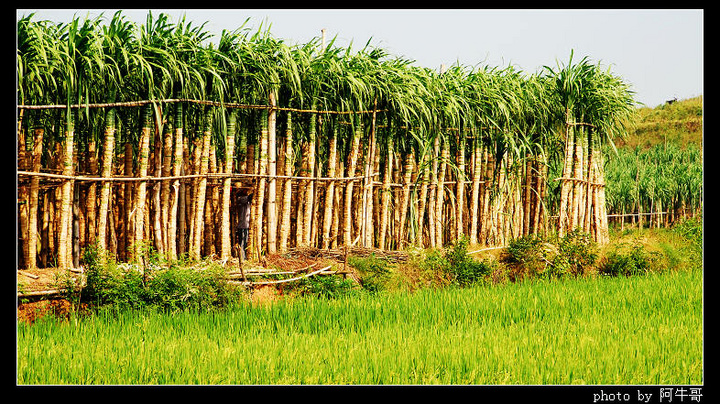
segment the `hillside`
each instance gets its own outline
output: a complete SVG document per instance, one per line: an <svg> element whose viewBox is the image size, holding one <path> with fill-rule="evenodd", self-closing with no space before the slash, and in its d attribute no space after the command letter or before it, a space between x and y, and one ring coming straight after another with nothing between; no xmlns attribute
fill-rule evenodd
<svg viewBox="0 0 720 404"><path fill-rule="evenodd" d="M635 123L628 125L629 131L628 136L624 139L616 139L616 146L620 148L629 148L634 149L637 145L646 150L657 144L670 143L684 148L687 144L693 144L702 149L703 141L703 97L699 96L690 99L680 100L671 104L664 104L654 108L637 108Z"/></svg>

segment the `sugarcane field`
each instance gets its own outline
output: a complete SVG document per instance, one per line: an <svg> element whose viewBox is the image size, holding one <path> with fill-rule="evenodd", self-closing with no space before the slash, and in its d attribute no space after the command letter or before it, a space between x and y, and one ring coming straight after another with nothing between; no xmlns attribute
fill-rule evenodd
<svg viewBox="0 0 720 404"><path fill-rule="evenodd" d="M120 12L95 18L77 16L71 23L53 23L28 14L17 19L16 92L17 96L16 245L18 339L17 384L703 384L703 97L675 100L656 107L638 107L631 84L606 65L572 51L556 64L530 72L511 66L450 64L431 70L373 44L343 46L323 30L309 42L295 44L272 35L270 26L251 30L246 21L214 38L201 21L174 20L167 14L148 13L146 23L133 23ZM391 359L371 347L390 347L405 337L411 342ZM672 321L653 337L628 339L632 329L650 330ZM76 346L76 341L98 334L97 348ZM182 330L206 330L187 340L167 330ZM555 332L578 336L573 347ZM549 361L534 354L544 349L558 360ZM614 365L600 351L624 359ZM195 354L195 349L214 356L209 362ZM32 347L50 339L42 354ZM71 343L70 353L57 349Z"/></svg>

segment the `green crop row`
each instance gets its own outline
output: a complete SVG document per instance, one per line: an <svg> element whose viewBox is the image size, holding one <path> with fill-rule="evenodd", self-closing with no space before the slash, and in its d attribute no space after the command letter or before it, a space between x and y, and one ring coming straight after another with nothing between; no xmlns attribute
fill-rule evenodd
<svg viewBox="0 0 720 404"><path fill-rule="evenodd" d="M490 286L482 285L466 288L423 289L412 293L359 295L324 300L310 296L287 299L268 305L241 305L231 310L215 312L182 311L171 315L152 311L107 312L87 318L65 320L46 318L32 325L18 324L17 384L444 384L700 384L703 380L702 276L701 270L667 272L640 277L594 277L534 280Z"/></svg>

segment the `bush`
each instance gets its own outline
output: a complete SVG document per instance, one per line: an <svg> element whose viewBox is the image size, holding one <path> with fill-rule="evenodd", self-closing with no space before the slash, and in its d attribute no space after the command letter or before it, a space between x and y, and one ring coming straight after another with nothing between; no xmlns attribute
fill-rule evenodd
<svg viewBox="0 0 720 404"><path fill-rule="evenodd" d="M129 265L119 265L103 251L98 250L94 244L84 249L83 260L85 267L86 284L82 291L82 298L96 307L107 306L115 306L119 309L136 309L144 306L146 299L144 292L142 275L139 271L131 270Z"/></svg>
<svg viewBox="0 0 720 404"><path fill-rule="evenodd" d="M449 266L447 271L452 277L455 283L461 286L468 286L481 280L487 274L492 270L491 265L483 261L477 261L467 254L468 239L463 237L454 244L451 249L446 252L445 258L447 259Z"/></svg>
<svg viewBox="0 0 720 404"><path fill-rule="evenodd" d="M525 236L510 241L502 260L508 267L510 280L515 281L528 276L554 277L558 278L568 275L582 275L595 264L598 256L596 243L593 242L590 235L576 230L568 233L563 237L559 239L554 238L550 239L534 236Z"/></svg>
<svg viewBox="0 0 720 404"><path fill-rule="evenodd" d="M524 236L510 241L506 250L501 259L508 267L508 275L511 281L519 280L527 276L543 275L548 268L554 264L546 257L550 254L542 239L534 236Z"/></svg>
<svg viewBox="0 0 720 404"><path fill-rule="evenodd" d="M362 287L368 292L375 293L383 289L391 272L387 261L372 255L368 257L356 257L352 256L348 258L348 264L354 268L358 273Z"/></svg>
<svg viewBox="0 0 720 404"><path fill-rule="evenodd" d="M558 247L559 253L555 262L555 267L561 272L565 272L575 276L582 275L591 267L594 265L598 257L597 250L597 246L589 234L576 230L568 233L558 241ZM566 270L561 269L566 267Z"/></svg>
<svg viewBox="0 0 720 404"><path fill-rule="evenodd" d="M292 289L297 291L301 295L312 295L329 299L338 298L355 294L357 291L354 281L347 279L341 279L336 276L314 276L316 277L305 278L297 283Z"/></svg>
<svg viewBox="0 0 720 404"><path fill-rule="evenodd" d="M703 221L701 217L692 217L679 222L673 226L674 231L675 231L681 235L687 240L697 246L702 246L703 238Z"/></svg>
<svg viewBox="0 0 720 404"><path fill-rule="evenodd" d="M647 252L641 244L635 243L630 247L629 251L623 251L627 245L623 244L616 247L614 251L609 252L602 261L599 268L600 273L612 276L626 275L624 276L643 275L656 268L656 264L660 259L659 254L655 252Z"/></svg>
<svg viewBox="0 0 720 404"><path fill-rule="evenodd" d="M444 251L438 250L431 250L420 264L423 269L443 275L451 283L463 287L471 285L483 279L486 275L492 271L492 264L487 262L474 260L467 252L468 241L467 238L461 238L454 243L450 248Z"/></svg>
<svg viewBox="0 0 720 404"><path fill-rule="evenodd" d="M223 268L211 266L209 268L198 270L176 267L155 271L146 283L147 294L149 303L163 310L170 311L182 310L189 308L203 310L208 310L218 307L228 306L237 301L237 295L223 277Z"/></svg>
<svg viewBox="0 0 720 404"><path fill-rule="evenodd" d="M220 266L206 265L201 269L179 267L176 263L167 267L159 266L160 260L150 250L144 261L146 265L118 264L91 245L85 251L83 257L86 268L86 284L82 291L83 299L97 308L112 306L117 310L155 308L164 311L173 311L189 309L209 309L231 305L239 301L241 291L231 286L225 279L223 270Z"/></svg>

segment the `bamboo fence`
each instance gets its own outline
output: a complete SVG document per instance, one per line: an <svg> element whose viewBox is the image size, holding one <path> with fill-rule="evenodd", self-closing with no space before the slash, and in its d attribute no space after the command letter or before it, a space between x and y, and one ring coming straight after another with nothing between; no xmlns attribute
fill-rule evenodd
<svg viewBox="0 0 720 404"><path fill-rule="evenodd" d="M153 105L176 103L268 112L254 144L235 145L228 155L220 156L209 136L197 136L192 144L187 134L161 133L157 123L134 142L146 142L148 155L138 155L143 146L124 142L124 153L102 156L111 164L103 171L87 145L84 153L63 144L74 156L72 171L51 163L61 157L46 158L46 167L21 163L40 159L41 148L26 149L23 136L19 136L18 184L21 236L20 267L52 266L77 267L81 252L102 237L102 247L121 261L136 261L148 246L168 257L189 253L191 259L215 255L224 260L238 252L226 244L236 245L234 227L237 222L235 202L236 187L253 190L254 196L248 251L254 258L295 248L376 248L380 250L399 250L411 245L436 248L468 235L472 244L493 246L504 245L512 238L545 232L549 225L546 203L548 183L545 162L532 158L519 165L506 154L499 159L476 144L480 139L468 135L462 144L438 139L428 157L401 156L375 139L377 130L385 130L388 126L376 124L377 116L385 110L339 111L287 108L270 105L245 105L193 99L167 99L124 102L69 105L73 109L144 108ZM365 125L347 127L344 142L351 152L345 162L337 158L331 170L328 160L309 162L307 149L327 146L302 143L303 153L291 162L284 141L268 147L266 136L270 124L274 125L279 110L289 114L369 116ZM72 192L72 219L58 224L63 193ZM562 176L555 181L589 184L586 193L605 185L592 179ZM63 229L72 235L64 248L73 259L62 259L57 234ZM21 111L63 109L68 105L18 105ZM97 190L108 187L107 202L100 202ZM271 185L280 189L270 201L268 190ZM143 192L145 202L137 204L138 192Z"/></svg>

